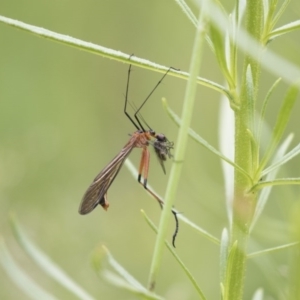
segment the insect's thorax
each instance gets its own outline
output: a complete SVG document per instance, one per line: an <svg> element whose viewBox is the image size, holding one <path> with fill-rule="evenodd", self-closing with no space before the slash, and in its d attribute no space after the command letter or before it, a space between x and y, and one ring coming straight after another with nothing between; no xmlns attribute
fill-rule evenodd
<svg viewBox="0 0 300 300"><path fill-rule="evenodd" d="M132 140L134 143L134 147L141 148L143 148L149 146L149 144L153 145L155 152L159 158L159 159L164 161L168 158L167 157L171 158L172 157L171 150L173 147L174 143L169 141L168 140L164 134L157 134L155 131L151 130L146 131L138 130L132 135Z"/></svg>

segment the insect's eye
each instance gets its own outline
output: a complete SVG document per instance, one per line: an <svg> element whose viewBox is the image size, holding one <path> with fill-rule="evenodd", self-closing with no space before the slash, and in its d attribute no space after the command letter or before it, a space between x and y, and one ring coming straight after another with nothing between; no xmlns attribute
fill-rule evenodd
<svg viewBox="0 0 300 300"><path fill-rule="evenodd" d="M164 136L166 135L161 134L157 134L156 137L158 141L162 142L166 142L167 140L168 139Z"/></svg>
<svg viewBox="0 0 300 300"><path fill-rule="evenodd" d="M151 129L152 130L149 130L150 135L154 137L156 133L155 132L155 131Z"/></svg>

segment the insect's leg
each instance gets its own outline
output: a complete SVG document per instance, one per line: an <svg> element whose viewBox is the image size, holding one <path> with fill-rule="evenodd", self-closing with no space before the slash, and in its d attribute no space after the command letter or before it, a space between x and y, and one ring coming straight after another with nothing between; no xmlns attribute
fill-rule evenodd
<svg viewBox="0 0 300 300"><path fill-rule="evenodd" d="M131 69L131 65L130 63L128 70L127 82L126 87L125 102L124 109L124 113L135 127L136 127L137 130L144 129L141 127L140 129L138 125L129 114L127 111L128 96L129 90L129 85ZM133 55L133 54L128 58L130 59Z"/></svg>
<svg viewBox="0 0 300 300"><path fill-rule="evenodd" d="M103 197L100 201L99 204L104 208L102 209L107 210L109 206L109 203L107 199L107 193L105 193Z"/></svg>
<svg viewBox="0 0 300 300"><path fill-rule="evenodd" d="M172 214L174 215L175 221L175 229L172 239L172 244L174 248L176 248L175 246L175 242L179 229L179 223L177 215L178 213L174 210L172 208Z"/></svg>
<svg viewBox="0 0 300 300"><path fill-rule="evenodd" d="M171 211L174 216L175 222L175 230L172 239L172 244L175 249L175 242L179 229L179 222L177 216L178 212L176 210L172 209ZM141 182L139 181L140 184L146 189L149 194L153 196L153 198L157 201L161 208L162 209L163 209L164 201L157 195L151 190Z"/></svg>
<svg viewBox="0 0 300 300"><path fill-rule="evenodd" d="M145 151L144 160L144 188L147 189L147 181L149 169L150 156L150 152L148 148L145 148L144 153Z"/></svg>
<svg viewBox="0 0 300 300"><path fill-rule="evenodd" d="M140 162L138 177L138 182L141 183L141 177L145 163L145 149L147 148L143 148L142 153L141 159Z"/></svg>
<svg viewBox="0 0 300 300"><path fill-rule="evenodd" d="M169 67L168 69L158 82L150 92L146 98L137 110L134 115L134 117L139 125L142 127L140 120L139 121L138 115L141 109L145 104L150 97L156 89L161 83L165 77L166 77L170 70L173 70L178 71L180 70L172 67Z"/></svg>

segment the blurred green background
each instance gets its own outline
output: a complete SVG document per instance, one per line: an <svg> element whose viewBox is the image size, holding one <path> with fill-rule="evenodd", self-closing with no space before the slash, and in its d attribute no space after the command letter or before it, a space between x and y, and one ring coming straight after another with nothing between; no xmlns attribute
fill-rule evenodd
<svg viewBox="0 0 300 300"><path fill-rule="evenodd" d="M145 222L140 212L142 208L158 224L160 213L159 207L136 182L127 169L123 168L109 191L110 209L106 212L99 208L86 216L79 215L77 211L83 194L95 176L124 146L134 128L122 113L128 65L65 46L0 24L0 213L1 234L20 265L47 290L52 291L60 299L74 299L71 295L37 268L16 243L9 225L9 213L14 212L30 238L73 278L98 299L133 299L129 293L118 290L99 279L90 266L90 255L97 246L105 244L119 262L141 282L146 284L155 240L155 235ZM26 1L0 0L0 14L27 23L130 54L167 66L172 66L188 71L195 29L173 1L107 1ZM190 140L176 201L176 209L219 238L223 227L227 225L222 174L219 159ZM219 248L181 223L176 251L190 269L209 299L219 299ZM299 187L276 187L253 236L252 251L288 242L288 223L293 202L299 199ZM165 134L172 141L176 141L177 129L162 109L161 98L165 96L174 111L181 114L186 81L168 76L144 108L143 115L152 128ZM285 287L288 252L284 251L267 257L273 267L262 272L256 260L249 261L244 299L249 299L257 287L263 287L268 295L275 296L277 290ZM192 127L214 146L218 146L218 119L220 94L199 85ZM166 250L156 291L168 299L195 299L196 294L188 279ZM129 98L138 106L162 75L135 67L132 73ZM299 32L285 36L269 45L274 50L299 66L300 62L299 50L300 46ZM214 57L206 45L200 76L222 83L223 79ZM0 268L0 299L27 299L20 291ZM148 181L158 193L164 194L168 176L164 175L153 155ZM283 82L276 91L267 113L267 120L272 127L276 119L276 114L287 86ZM294 146L300 139L299 116L300 106L298 101L287 130L295 133ZM279 25L300 18L300 2L293 0ZM299 168L300 159L296 158L281 172L280 176L296 177L300 175ZM263 71L261 77L260 102L276 77ZM140 151L134 150L130 158L138 167ZM234 1L223 1L228 11L232 10ZM171 222L169 236L170 241L174 227ZM168 174L171 166L170 160L166 165Z"/></svg>

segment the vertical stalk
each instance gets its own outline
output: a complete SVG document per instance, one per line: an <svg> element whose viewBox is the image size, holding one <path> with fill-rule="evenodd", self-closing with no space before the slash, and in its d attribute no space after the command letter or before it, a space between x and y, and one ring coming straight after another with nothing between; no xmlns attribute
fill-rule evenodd
<svg viewBox="0 0 300 300"><path fill-rule="evenodd" d="M176 195L177 188L179 184L180 175L184 159L188 136L188 130L190 126L193 110L197 84L197 75L199 73L202 55L202 47L206 29L206 12L203 4L199 17L190 66L190 77L188 81L184 100L181 125L178 136L174 156L174 162L171 169L165 196L165 205L161 217L151 265L148 284L149 290L154 290L163 254L164 242L166 235L168 222L171 215L172 204Z"/></svg>
<svg viewBox="0 0 300 300"><path fill-rule="evenodd" d="M233 220L230 241L231 247L234 245L233 257L230 272L227 272L227 279L228 285L225 292L226 299L233 299L237 300L243 298L244 283L246 271L246 256L249 231L256 204L257 194L248 192L251 182L241 173L235 170L233 209ZM254 111L251 107L255 107L260 70L260 63L247 55L244 61L242 86L239 100L240 110L235 111L235 162L247 172L252 175L257 165L257 161L253 152L253 135L255 138L255 131L249 134L249 130L256 130L248 123L252 120L255 120ZM260 40L263 23L262 0L247 1L246 16L246 29L255 39ZM250 65L253 83L253 89L250 100L247 93L247 69Z"/></svg>

